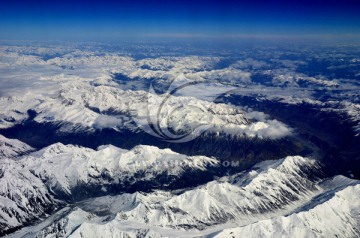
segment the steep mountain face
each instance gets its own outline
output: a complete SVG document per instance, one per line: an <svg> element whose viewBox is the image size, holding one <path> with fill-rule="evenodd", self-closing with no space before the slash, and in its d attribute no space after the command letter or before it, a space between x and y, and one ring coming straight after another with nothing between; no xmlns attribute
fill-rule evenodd
<svg viewBox="0 0 360 238"><path fill-rule="evenodd" d="M320 168L316 162L300 157L289 157L277 163L269 162L258 165L249 173L238 174L230 177L224 177L219 180L210 182L205 185L177 194L172 194L161 192L149 194L141 194L123 195L102 200L109 206L113 207L109 211L117 211L116 220L138 222L157 226L187 229L193 228L198 229L203 229L207 227L228 222L235 222L239 224L247 223L252 220L257 220L270 214L280 213L297 206L323 190L317 184L317 178L313 174L319 174ZM100 199L85 203L84 210L102 203ZM312 174L311 178L307 174Z"/></svg>
<svg viewBox="0 0 360 238"><path fill-rule="evenodd" d="M57 143L43 149L18 158L16 160L3 158L0 169L1 213L0 217L2 234L7 234L24 226L9 237L21 237L25 235L35 237L172 237L193 236L226 237L247 234L251 237L274 236L280 233L287 235L295 232L316 237L324 234L331 236L342 234L346 237L355 237L359 234L357 214L359 207L360 189L357 181L340 176L328 179L324 177L322 165L317 161L299 156L289 156L284 159L260 162L243 172L215 179L212 170L222 170L218 160L203 156L186 156L172 151L151 146L137 146L130 150L121 149L110 145L93 149ZM189 189L191 181L203 182L211 181ZM47 216L45 220L33 226L23 227ZM170 185L191 178L188 184ZM125 189L133 186L135 193ZM157 187L159 181L163 182L162 187ZM326 221L321 217L330 217ZM269 233L270 227L275 229ZM209 176L202 180L198 178ZM254 228L257 232L251 233Z"/></svg>
<svg viewBox="0 0 360 238"><path fill-rule="evenodd" d="M360 223L359 215L360 209L360 204L359 200L360 192L360 185L356 185L347 187L335 193L331 193L324 197L324 201L320 204L308 210L292 214L288 216L283 216L264 220L248 225L242 227L227 229L213 236L217 238L238 237L290 237L294 234L298 237L359 237L360 233L359 227Z"/></svg>
<svg viewBox="0 0 360 238"><path fill-rule="evenodd" d="M278 231L283 232L285 236L292 233L316 236L321 236L322 232L330 236L342 234L346 237L355 237L358 233L357 226L359 222L356 217L359 207L358 197L360 198L358 181L339 176L329 179L322 179L321 164L311 159L296 156L277 161L265 161L255 165L250 170L234 175L223 177L192 189L166 191L160 190L144 193L139 192L93 198L75 204L59 211L55 217L51 217L46 221L30 228L36 237L77 237L81 236L90 237L178 237L189 236L193 237L208 236L230 237L249 233L249 237L275 236ZM27 229L15 233L13 237L28 234ZM254 226L259 226L258 233L250 233ZM328 217L335 220L324 221L323 217ZM336 226L331 226L331 222L336 222ZM322 224L331 228L321 228ZM339 206L335 205L341 202L345 203ZM268 228L277 228L270 232ZM329 211L328 206L334 206ZM297 227L297 221L302 223Z"/></svg>
<svg viewBox="0 0 360 238"><path fill-rule="evenodd" d="M18 140L10 139L7 138L0 134L0 159L5 158L12 158L14 159L29 152L34 151L34 148Z"/></svg>
<svg viewBox="0 0 360 238"><path fill-rule="evenodd" d="M176 153L168 149L162 150L156 147L148 146L138 146L129 151L112 146L102 146L97 150L58 143L41 150L22 157L16 160L3 158L0 167L0 202L1 209L0 218L1 234L5 234L53 213L57 209L65 205L65 201L77 201L81 199L94 197L107 194L118 194L128 190L147 190L155 187L172 188L188 186L188 183L212 180L215 173L208 172L207 169L214 169L219 167L217 160L203 156L188 156ZM183 183L177 184L178 179Z"/></svg>
<svg viewBox="0 0 360 238"><path fill-rule="evenodd" d="M42 181L28 170L20 161L16 161L5 158L1 160L0 167L0 235L3 235L17 228L35 221L38 219L54 212L62 203L54 198L51 193Z"/></svg>
<svg viewBox="0 0 360 238"><path fill-rule="evenodd" d="M203 156L188 156L179 154L167 149L161 149L151 146L137 146L130 150L121 149L114 146L102 146L97 150L58 143L22 158L21 163L43 181L54 193L65 198L73 200L77 200L105 194L114 194L124 191L138 188L144 190L159 186L165 187L170 186L176 186L177 180L182 178L185 183L187 177L194 176L194 179L201 174L205 177L207 168L218 166L218 161L214 159ZM209 179L211 178L211 173L208 173Z"/></svg>

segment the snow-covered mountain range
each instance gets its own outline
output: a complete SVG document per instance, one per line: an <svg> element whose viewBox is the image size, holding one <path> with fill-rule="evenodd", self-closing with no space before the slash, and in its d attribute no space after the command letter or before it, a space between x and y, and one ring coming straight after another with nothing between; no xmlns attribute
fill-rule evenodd
<svg viewBox="0 0 360 238"><path fill-rule="evenodd" d="M21 155L34 151L34 148L18 140L14 139L9 139L5 137L0 134L0 159L3 158L16 158L20 156Z"/></svg>
<svg viewBox="0 0 360 238"><path fill-rule="evenodd" d="M201 51L203 46L186 53L174 46L165 49L156 45L146 46L139 44L115 47L107 45L53 45L46 47L16 44L5 44L0 43L0 236L13 237L137 237L350 237L360 237L360 181L352 178L360 178L360 144L359 47L325 47L320 50L315 47L298 48L282 46L247 49L233 48Z"/></svg>
<svg viewBox="0 0 360 238"><path fill-rule="evenodd" d="M188 227L184 228L174 227L169 228L165 225L144 224L142 220L124 221L124 216L122 212L116 214L110 214L107 209L116 209L120 208L127 209L127 200L122 196L121 200L104 198L98 199L90 206L88 203L84 210L80 208L70 208L65 211L60 212L64 217L45 227L40 225L33 228L38 237L56 237L56 235L60 235L68 237L110 237L242 237L245 235L248 237L278 237L280 233L284 237L337 237L359 237L359 201L358 203L360 185L348 180L343 186L332 190L326 190L308 204L308 210L296 211L290 214L269 214L257 219L252 217L250 213L243 216L252 218L246 219L245 223L224 223L213 226L209 226L201 230ZM150 211L147 206L141 203L140 207L145 206L139 218L151 218L152 222L161 220L167 216L161 216L161 212L155 213ZM99 206L95 205L98 201L109 202L106 207L102 202ZM345 179L342 177L335 177L331 182ZM137 198L131 197L130 202L138 202ZM151 200L152 196L148 196L148 200L152 203L157 202ZM180 214L181 210L172 209ZM182 218L184 222L192 222L188 220ZM197 203L193 203L192 208L196 207ZM183 216L186 217L187 213L183 211ZM173 219L181 219L178 217L170 217ZM26 229L23 233L19 232L18 234L26 234ZM101 215L95 215L98 211ZM229 193L227 195L231 196L233 194ZM158 193L154 196L159 197ZM200 204L208 202L209 201L205 201Z"/></svg>
<svg viewBox="0 0 360 238"><path fill-rule="evenodd" d="M53 197L50 190L45 185L42 180L30 172L26 167L22 166L16 161L5 158L1 160L0 167L0 225L1 235L8 233L19 227L36 222L39 218L50 214L60 207L61 203Z"/></svg>
<svg viewBox="0 0 360 238"><path fill-rule="evenodd" d="M212 236L217 238L224 237L283 237L292 237L295 233L297 237L358 237L360 233L359 224L359 203L358 198L360 194L360 184L356 185L352 185L335 192L329 192L323 196L320 204L313 205L307 210L301 211L285 216L276 217L269 219L262 220L252 224L236 228L226 229Z"/></svg>
<svg viewBox="0 0 360 238"><path fill-rule="evenodd" d="M149 189L153 187L161 186L165 187L174 185L185 176L196 176L197 173L206 171L208 167L217 167L219 162L215 159L202 156L187 156L176 153L168 149L163 150L152 146L138 146L130 150L125 150L112 146L103 146L96 151L91 149L58 143L15 159L3 158L0 171L1 190L0 191L2 211L0 218L3 232L24 225L33 220L38 216L45 216L61 204L60 200L67 201L75 201L105 194L115 194L137 186ZM16 145L19 141L13 140L8 140Z"/></svg>
<svg viewBox="0 0 360 238"><path fill-rule="evenodd" d="M84 130L90 130L108 128L120 129L125 128L133 130L139 128L159 136L162 130L178 132L197 132L212 131L234 135L265 138L280 138L291 134L291 129L283 123L273 119L268 119L265 115L258 116L254 113L248 114L240 108L227 105L208 102L191 97L177 97L169 95L158 95L141 91L125 91L118 88L106 85L93 86L91 81L82 80L76 81L61 80L57 85L57 90L40 94L30 94L20 97L10 97L0 98L0 127L5 128L11 127L30 118L39 123L63 123L72 127L82 126ZM150 130L153 125L157 130ZM32 119L29 110L33 115Z"/></svg>
<svg viewBox="0 0 360 238"><path fill-rule="evenodd" d="M272 237L282 233L286 236L296 231L302 237L312 236L320 238L323 234L334 236L341 234L345 237L355 237L359 234L359 182L340 176L326 178L323 173L321 164L315 160L298 156L289 157L279 160L265 161L257 164L247 171L217 178L212 181L191 188L187 187L175 190L160 189L154 184L149 190L141 192L124 193L120 190L108 191L110 185L123 184L127 186L140 181L145 183L157 180L162 176L162 183L180 181L183 175L204 171L221 166L216 159L202 156L187 156L176 153L168 149L161 149L151 146L138 146L128 151L112 146L103 146L95 150L87 148L57 143L38 151L12 159L3 158L1 165L1 225L3 234L33 223L39 218L44 218L40 223L23 228L10 235L10 237L21 237L25 235L32 237L165 237L198 237L202 236L217 237L240 236L247 233L251 237L267 236ZM82 192L82 196L73 196Z"/></svg>

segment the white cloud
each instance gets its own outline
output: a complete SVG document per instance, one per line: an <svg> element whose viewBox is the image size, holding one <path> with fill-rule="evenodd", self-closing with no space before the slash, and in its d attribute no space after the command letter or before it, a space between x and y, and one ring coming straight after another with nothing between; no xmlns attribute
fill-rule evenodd
<svg viewBox="0 0 360 238"><path fill-rule="evenodd" d="M119 118L113 116L103 115L99 115L94 122L93 126L97 129L109 128L113 128L119 126L120 126L123 124L123 120Z"/></svg>

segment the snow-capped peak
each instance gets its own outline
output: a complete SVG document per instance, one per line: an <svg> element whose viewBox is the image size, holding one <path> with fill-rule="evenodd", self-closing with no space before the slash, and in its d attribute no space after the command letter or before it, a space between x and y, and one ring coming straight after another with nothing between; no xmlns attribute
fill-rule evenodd
<svg viewBox="0 0 360 238"><path fill-rule="evenodd" d="M161 175L174 176L178 177L188 170L197 170L201 171L210 166L217 166L218 162L216 159L210 158L203 156L188 156L176 153L168 149L162 149L152 146L137 146L130 150L125 150L109 145L100 147L96 150L72 145L64 145L59 142L22 158L21 163L25 166L37 176L43 179L53 191L60 191L70 195L74 189L80 186L87 187L88 185L95 186L105 186L119 186L124 183L129 179L133 182L137 180L146 181L150 181L156 177ZM136 174L136 180L132 179Z"/></svg>
<svg viewBox="0 0 360 238"><path fill-rule="evenodd" d="M18 140L14 139L9 139L0 134L0 159L3 158L11 158L13 159L30 152L34 150L32 147Z"/></svg>

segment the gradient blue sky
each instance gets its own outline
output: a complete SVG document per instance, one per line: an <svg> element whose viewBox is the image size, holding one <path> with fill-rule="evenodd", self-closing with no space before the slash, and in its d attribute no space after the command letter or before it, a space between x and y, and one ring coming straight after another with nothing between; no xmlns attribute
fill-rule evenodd
<svg viewBox="0 0 360 238"><path fill-rule="evenodd" d="M259 37L338 36L352 36L360 34L360 0L332 0L324 1L320 0L264 1L253 0L243 1L176 1L107 1L76 1L76 3L68 1L0 1L0 39L32 39L51 40L72 39L91 40L133 38L142 39L156 37L189 38L216 38Z"/></svg>

